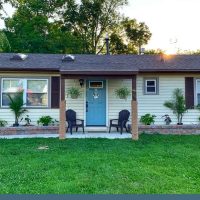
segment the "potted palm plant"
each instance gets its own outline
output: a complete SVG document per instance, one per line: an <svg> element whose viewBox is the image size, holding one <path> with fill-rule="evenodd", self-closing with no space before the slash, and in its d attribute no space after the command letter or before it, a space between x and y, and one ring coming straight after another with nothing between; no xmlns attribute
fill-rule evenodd
<svg viewBox="0 0 200 200"><path fill-rule="evenodd" d="M125 99L125 101L128 97L129 95L130 97L131 92L129 88L125 87L121 87L123 88L119 88L115 90L115 92L116 96L120 98L121 99Z"/></svg>
<svg viewBox="0 0 200 200"><path fill-rule="evenodd" d="M81 94L80 89L76 87L70 87L68 90L67 94L73 99L77 99Z"/></svg>
<svg viewBox="0 0 200 200"><path fill-rule="evenodd" d="M177 125L182 125L183 123L182 124L182 119L184 115L185 112L187 112L187 110L186 106L185 101L182 90L180 88L176 88L173 92L172 100L168 101L165 102L164 105L165 106L173 111L173 112L177 117L177 121L178 121Z"/></svg>
<svg viewBox="0 0 200 200"><path fill-rule="evenodd" d="M19 126L19 119L26 111L27 113L27 109L23 108L24 104L23 99L23 91L18 91L13 97L9 94L7 94L8 97L10 101L9 103L9 107L14 114L15 116L15 123L13 125L14 127Z"/></svg>

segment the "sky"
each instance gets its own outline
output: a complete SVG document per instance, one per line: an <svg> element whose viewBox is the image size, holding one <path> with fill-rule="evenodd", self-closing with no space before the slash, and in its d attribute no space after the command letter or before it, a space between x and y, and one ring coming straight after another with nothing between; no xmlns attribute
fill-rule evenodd
<svg viewBox="0 0 200 200"><path fill-rule="evenodd" d="M164 49L170 51L174 51L178 49L187 50L193 50L200 49L200 28L199 24L200 16L200 0L129 0L129 6L123 9L123 13L127 15L132 18L136 18L138 21L145 22L149 27L153 35L147 47L150 48L159 48Z"/></svg>
<svg viewBox="0 0 200 200"><path fill-rule="evenodd" d="M145 22L149 27L152 34L152 37L148 45L145 46L146 49L162 49L168 51L169 53L173 53L179 49L184 50L193 50L200 49L200 27L199 23L200 17L200 0L129 0L129 4L120 10L124 15L132 18L136 18L140 22ZM5 8L6 12L11 16L13 14L13 10L8 4ZM0 21L0 29L4 26L2 21Z"/></svg>

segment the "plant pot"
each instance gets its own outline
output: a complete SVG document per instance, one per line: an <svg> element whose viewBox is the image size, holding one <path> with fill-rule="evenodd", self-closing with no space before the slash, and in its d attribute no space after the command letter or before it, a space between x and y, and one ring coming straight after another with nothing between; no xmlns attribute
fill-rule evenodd
<svg viewBox="0 0 200 200"><path fill-rule="evenodd" d="M126 100L126 97L122 96L119 95L119 99L123 99Z"/></svg>
<svg viewBox="0 0 200 200"><path fill-rule="evenodd" d="M77 99L79 97L76 95L71 95L72 100L73 99Z"/></svg>
<svg viewBox="0 0 200 200"><path fill-rule="evenodd" d="M43 124L43 126L48 126L48 124Z"/></svg>
<svg viewBox="0 0 200 200"><path fill-rule="evenodd" d="M14 122L13 127L18 127L19 125L19 123L15 123Z"/></svg>
<svg viewBox="0 0 200 200"><path fill-rule="evenodd" d="M177 123L177 125L183 125L183 123Z"/></svg>

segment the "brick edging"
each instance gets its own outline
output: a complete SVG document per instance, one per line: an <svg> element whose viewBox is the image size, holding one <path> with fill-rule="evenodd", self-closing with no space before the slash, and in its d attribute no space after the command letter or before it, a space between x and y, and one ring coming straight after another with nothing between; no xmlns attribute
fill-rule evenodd
<svg viewBox="0 0 200 200"><path fill-rule="evenodd" d="M200 134L200 124L196 124L192 125L139 125L138 128L140 133L155 134L177 134L181 135L194 134ZM59 130L59 127L57 126L21 126L19 127L0 127L0 135L23 135L44 134L58 134Z"/></svg>
<svg viewBox="0 0 200 200"><path fill-rule="evenodd" d="M194 134L200 134L200 126L199 124L195 124L193 125L139 125L139 130L140 134L142 132L149 134L153 134L157 133L162 134L177 134L181 135Z"/></svg>
<svg viewBox="0 0 200 200"><path fill-rule="evenodd" d="M37 134L53 134L58 133L58 131L59 127L57 126L22 126L18 127L0 127L0 135L20 135Z"/></svg>

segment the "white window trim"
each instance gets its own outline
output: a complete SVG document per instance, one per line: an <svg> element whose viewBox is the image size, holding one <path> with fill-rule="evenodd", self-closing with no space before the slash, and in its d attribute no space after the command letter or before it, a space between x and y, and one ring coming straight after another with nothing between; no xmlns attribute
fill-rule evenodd
<svg viewBox="0 0 200 200"><path fill-rule="evenodd" d="M102 89L104 87L103 82L104 81L89 81L89 86L89 88L94 89ZM91 84L90 83L94 83L92 82L101 82L102 84L102 86L100 87L91 87Z"/></svg>
<svg viewBox="0 0 200 200"><path fill-rule="evenodd" d="M198 89L197 88L197 84L198 86L197 82L200 82L200 78L196 78L195 85L195 105L198 105L198 101L197 94L200 94L200 93L197 93Z"/></svg>
<svg viewBox="0 0 200 200"><path fill-rule="evenodd" d="M148 94L157 94L157 79L156 78L154 79L153 78L149 78L149 79L147 78L145 79L145 88L144 88L145 94L149 95ZM147 91L147 83L148 81L153 81L155 83L155 86L152 86L152 87L155 87L155 92L149 92ZM149 86L148 87L149 87ZM151 86L150 87L151 87Z"/></svg>
<svg viewBox="0 0 200 200"><path fill-rule="evenodd" d="M2 96L3 92L3 81L6 80L22 80L23 82L23 88L24 92L23 96L23 100L25 103L24 107L29 108L48 108L49 106L49 79L45 78L24 78L18 77L20 78L1 78L1 105L2 108L9 108L9 106L2 105L2 100L3 100ZM28 106L26 105L27 101L26 97L27 91L27 81L29 81L30 80L36 80L37 82L37 80L41 81L39 80L43 81L47 81L47 105L43 106L39 105L41 106Z"/></svg>

